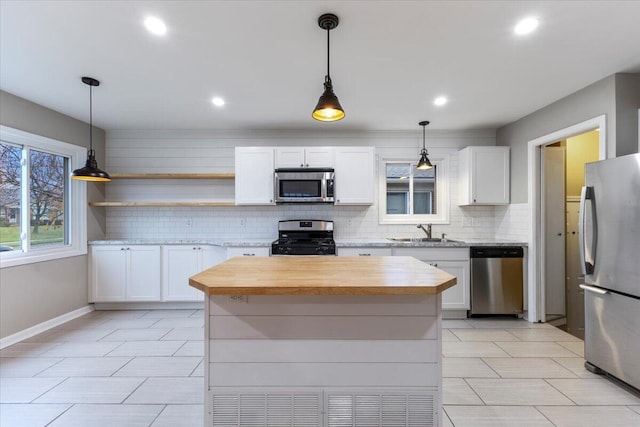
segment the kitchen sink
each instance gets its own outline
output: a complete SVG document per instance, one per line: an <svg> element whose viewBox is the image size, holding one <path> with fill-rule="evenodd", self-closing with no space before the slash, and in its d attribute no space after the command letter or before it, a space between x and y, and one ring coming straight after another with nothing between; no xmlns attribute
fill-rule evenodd
<svg viewBox="0 0 640 427"><path fill-rule="evenodd" d="M386 239L391 241L398 242L417 242L415 243L422 242L458 242L455 240L450 239L434 238L430 238L424 237L426 238L388 238Z"/></svg>

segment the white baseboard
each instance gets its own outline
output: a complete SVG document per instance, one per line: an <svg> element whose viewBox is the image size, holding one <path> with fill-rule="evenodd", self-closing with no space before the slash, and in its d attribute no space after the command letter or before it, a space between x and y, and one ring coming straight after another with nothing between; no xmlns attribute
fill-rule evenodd
<svg viewBox="0 0 640 427"><path fill-rule="evenodd" d="M193 302L112 302L94 303L94 310L147 310L170 309L204 309L204 301L195 301Z"/></svg>
<svg viewBox="0 0 640 427"><path fill-rule="evenodd" d="M467 317L467 310L459 310L443 309L442 312L442 319L466 319Z"/></svg>
<svg viewBox="0 0 640 427"><path fill-rule="evenodd" d="M29 338L74 319L93 311L93 307L89 305L86 306L46 321L23 330L8 336L0 339L0 349L4 348Z"/></svg>

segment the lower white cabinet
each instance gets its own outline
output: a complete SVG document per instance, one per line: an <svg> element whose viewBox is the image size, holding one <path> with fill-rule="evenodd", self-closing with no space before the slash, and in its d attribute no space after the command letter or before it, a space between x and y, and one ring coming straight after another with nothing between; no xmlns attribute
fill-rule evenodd
<svg viewBox="0 0 640 427"><path fill-rule="evenodd" d="M266 247L228 247L227 250L227 259L239 256L249 256L266 257L270 256L270 248Z"/></svg>
<svg viewBox="0 0 640 427"><path fill-rule="evenodd" d="M92 246L90 252L90 289L89 302L155 301L160 301L161 297L160 290L160 247L152 245L138 245L118 246L106 245L104 246Z"/></svg>
<svg viewBox="0 0 640 427"><path fill-rule="evenodd" d="M469 248L394 248L393 254L399 256L412 256L457 277L457 284L442 293L442 310L470 310L470 269Z"/></svg>
<svg viewBox="0 0 640 427"><path fill-rule="evenodd" d="M221 262L224 261L224 248L211 246L185 245L162 245L162 301L204 301L204 293L190 286L188 282L189 277L196 274Z"/></svg>

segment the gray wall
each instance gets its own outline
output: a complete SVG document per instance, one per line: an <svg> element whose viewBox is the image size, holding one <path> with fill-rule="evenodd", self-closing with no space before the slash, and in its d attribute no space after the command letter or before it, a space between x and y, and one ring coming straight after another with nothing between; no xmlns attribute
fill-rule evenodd
<svg viewBox="0 0 640 427"><path fill-rule="evenodd" d="M0 339L87 305L88 298L87 269L87 255L0 269ZM0 90L0 124L50 138L81 146L88 147L88 124L64 115L6 92ZM99 239L105 237L105 217L104 208L91 208L87 210L88 239ZM95 127L93 140L99 164L104 161L105 131ZM104 184L87 183L87 200L103 200Z"/></svg>
<svg viewBox="0 0 640 427"><path fill-rule="evenodd" d="M615 138L615 127L611 125L615 122L615 76L610 76L518 120L497 130L497 145L507 146L511 147L511 203L526 203L528 199L528 166L527 149L529 141L592 118L605 114L607 118L607 140L612 142Z"/></svg>
<svg viewBox="0 0 640 427"><path fill-rule="evenodd" d="M497 145L507 146L511 147L511 203L526 203L528 198L528 166L527 149L529 141L601 115L606 115L607 131L607 157L614 157L639 152L638 133L638 110L640 106L640 74L621 74L609 76L501 128L497 132Z"/></svg>
<svg viewBox="0 0 640 427"><path fill-rule="evenodd" d="M640 151L640 141L638 141L638 109L640 109L640 73L636 74L619 74L615 75L616 79L615 91L616 105L616 156L620 156L635 153Z"/></svg>

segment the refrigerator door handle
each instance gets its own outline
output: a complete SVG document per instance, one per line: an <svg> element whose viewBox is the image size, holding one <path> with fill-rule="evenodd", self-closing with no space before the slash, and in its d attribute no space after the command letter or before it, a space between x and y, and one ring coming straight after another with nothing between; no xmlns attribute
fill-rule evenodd
<svg viewBox="0 0 640 427"><path fill-rule="evenodd" d="M593 187L589 186L582 187L580 200L579 231L579 251L581 268L582 274L589 275L594 273L595 267L595 257L597 245L597 231L598 233L597 220L595 206L595 198L593 192ZM586 200L590 200L592 211L592 247L590 252L587 248L586 243L585 229L586 221ZM591 255L589 260L586 259L588 253Z"/></svg>
<svg viewBox="0 0 640 427"><path fill-rule="evenodd" d="M580 284L579 287L584 290L588 291L601 295L605 295L609 293L609 291L596 287L587 285L585 284Z"/></svg>

